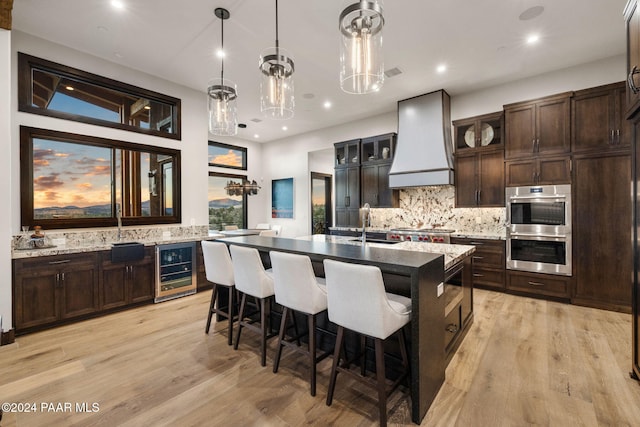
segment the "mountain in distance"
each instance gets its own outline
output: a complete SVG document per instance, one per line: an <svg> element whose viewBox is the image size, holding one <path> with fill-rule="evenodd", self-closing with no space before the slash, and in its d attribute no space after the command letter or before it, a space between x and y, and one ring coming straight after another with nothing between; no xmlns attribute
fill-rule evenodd
<svg viewBox="0 0 640 427"><path fill-rule="evenodd" d="M225 198L221 199L209 200L209 208L217 208L236 207L242 205L242 201L240 200L235 200L229 198Z"/></svg>

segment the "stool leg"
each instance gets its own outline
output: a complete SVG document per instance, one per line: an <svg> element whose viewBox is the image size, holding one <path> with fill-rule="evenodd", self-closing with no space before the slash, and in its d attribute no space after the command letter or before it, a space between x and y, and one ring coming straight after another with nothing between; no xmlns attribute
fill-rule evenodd
<svg viewBox="0 0 640 427"><path fill-rule="evenodd" d="M311 396L316 396L316 330L316 315L308 314L309 341L308 339L309 346L310 362L310 379L311 391L310 389Z"/></svg>
<svg viewBox="0 0 640 427"><path fill-rule="evenodd" d="M361 376L365 377L366 371L366 337L365 335L361 335L360 344L360 362Z"/></svg>
<svg viewBox="0 0 640 427"><path fill-rule="evenodd" d="M277 373L279 366L281 355L283 345L282 343L284 339L286 329L286 325L287 317L289 310L287 307L283 307L283 311L281 319L281 323L278 338L278 344L274 362L273 373Z"/></svg>
<svg viewBox="0 0 640 427"><path fill-rule="evenodd" d="M246 294L243 293L242 296L239 312L238 330L235 343L234 345L234 349L237 350L238 348L239 341L243 324L243 319L246 302Z"/></svg>
<svg viewBox="0 0 640 427"><path fill-rule="evenodd" d="M218 287L214 282L213 286L212 293L209 310L205 333L209 333L212 317L212 316L215 311L215 305L217 294Z"/></svg>
<svg viewBox="0 0 640 427"><path fill-rule="evenodd" d="M232 345L233 322L234 300L235 287L231 285L228 289L228 341L228 345Z"/></svg>
<svg viewBox="0 0 640 427"><path fill-rule="evenodd" d="M383 342L380 338L375 338L376 373L377 379L378 403L379 408L380 426L382 427L386 427L387 423L387 415L386 402L387 404L386 381L384 359L384 353Z"/></svg>
<svg viewBox="0 0 640 427"><path fill-rule="evenodd" d="M267 329L266 308L265 304L267 299L262 298L264 299L260 299L260 305L261 339L261 366L266 366L266 351Z"/></svg>
<svg viewBox="0 0 640 427"><path fill-rule="evenodd" d="M407 351L406 344L406 338L405 329L401 327L399 341L400 345L400 349L403 362L403 364L407 373L409 372L410 368Z"/></svg>
<svg viewBox="0 0 640 427"><path fill-rule="evenodd" d="M330 381L326 402L327 406L331 405L336 382L337 372L337 368L339 361L342 346L344 335L344 329L342 326L338 326L335 347L334 351Z"/></svg>

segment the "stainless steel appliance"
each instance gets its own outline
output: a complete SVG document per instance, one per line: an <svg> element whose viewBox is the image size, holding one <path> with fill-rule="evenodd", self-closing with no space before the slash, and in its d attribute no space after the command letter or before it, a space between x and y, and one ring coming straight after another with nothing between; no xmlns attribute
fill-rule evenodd
<svg viewBox="0 0 640 427"><path fill-rule="evenodd" d="M385 236L388 241L395 241L399 242L406 241L450 244L450 234L456 230L425 228L397 228L395 229L390 229Z"/></svg>
<svg viewBox="0 0 640 427"><path fill-rule="evenodd" d="M572 260L571 189L570 185L548 185L550 186L507 187L505 191L507 234L507 256L506 267L509 269L570 276L572 275Z"/></svg>
<svg viewBox="0 0 640 427"><path fill-rule="evenodd" d="M185 243L166 244L156 246L156 288L155 303L196 293L197 280L196 275L195 261L196 257L196 249L195 242L189 242Z"/></svg>

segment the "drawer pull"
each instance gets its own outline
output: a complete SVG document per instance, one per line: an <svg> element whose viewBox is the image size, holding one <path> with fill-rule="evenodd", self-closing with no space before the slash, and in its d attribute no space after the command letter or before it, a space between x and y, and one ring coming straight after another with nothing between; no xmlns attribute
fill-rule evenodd
<svg viewBox="0 0 640 427"><path fill-rule="evenodd" d="M471 241L470 244L473 245L482 245L485 243L481 242L477 242Z"/></svg>
<svg viewBox="0 0 640 427"><path fill-rule="evenodd" d="M482 274L475 273L474 272L473 277L484 277L484 275Z"/></svg>
<svg viewBox="0 0 640 427"><path fill-rule="evenodd" d="M458 325L454 324L450 324L446 326L446 331L451 333L455 333L459 330Z"/></svg>
<svg viewBox="0 0 640 427"><path fill-rule="evenodd" d="M536 282L529 281L528 284L532 286L545 286L545 284L544 283Z"/></svg>
<svg viewBox="0 0 640 427"><path fill-rule="evenodd" d="M482 256L472 256L473 259L476 259L481 260L485 258Z"/></svg>
<svg viewBox="0 0 640 427"><path fill-rule="evenodd" d="M55 261L51 261L47 264L51 265L55 265L68 263L72 260L68 259L66 260Z"/></svg>

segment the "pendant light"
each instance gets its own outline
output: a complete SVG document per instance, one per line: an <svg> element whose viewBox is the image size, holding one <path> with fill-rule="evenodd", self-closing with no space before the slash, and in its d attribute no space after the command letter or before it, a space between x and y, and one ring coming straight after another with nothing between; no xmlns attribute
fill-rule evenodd
<svg viewBox="0 0 640 427"><path fill-rule="evenodd" d="M345 92L355 94L364 94L379 91L384 83L384 64L382 52L382 31L384 23L382 0L362 0L346 7L339 16L339 25L341 36L340 69L340 87Z"/></svg>
<svg viewBox="0 0 640 427"><path fill-rule="evenodd" d="M278 30L278 0L275 0L276 32L275 47L269 48L262 52L259 59L259 68L261 72L261 111L266 117L277 119L288 119L294 116L294 84L292 76L295 68L292 56L284 49L279 47Z"/></svg>
<svg viewBox="0 0 640 427"><path fill-rule="evenodd" d="M221 19L221 69L220 78L213 79L208 86L208 103L209 125L209 132L215 135L228 136L236 135L238 126L236 101L237 99L237 86L231 81L224 78L224 21L230 17L230 13L225 8L216 8L214 12L216 16Z"/></svg>

